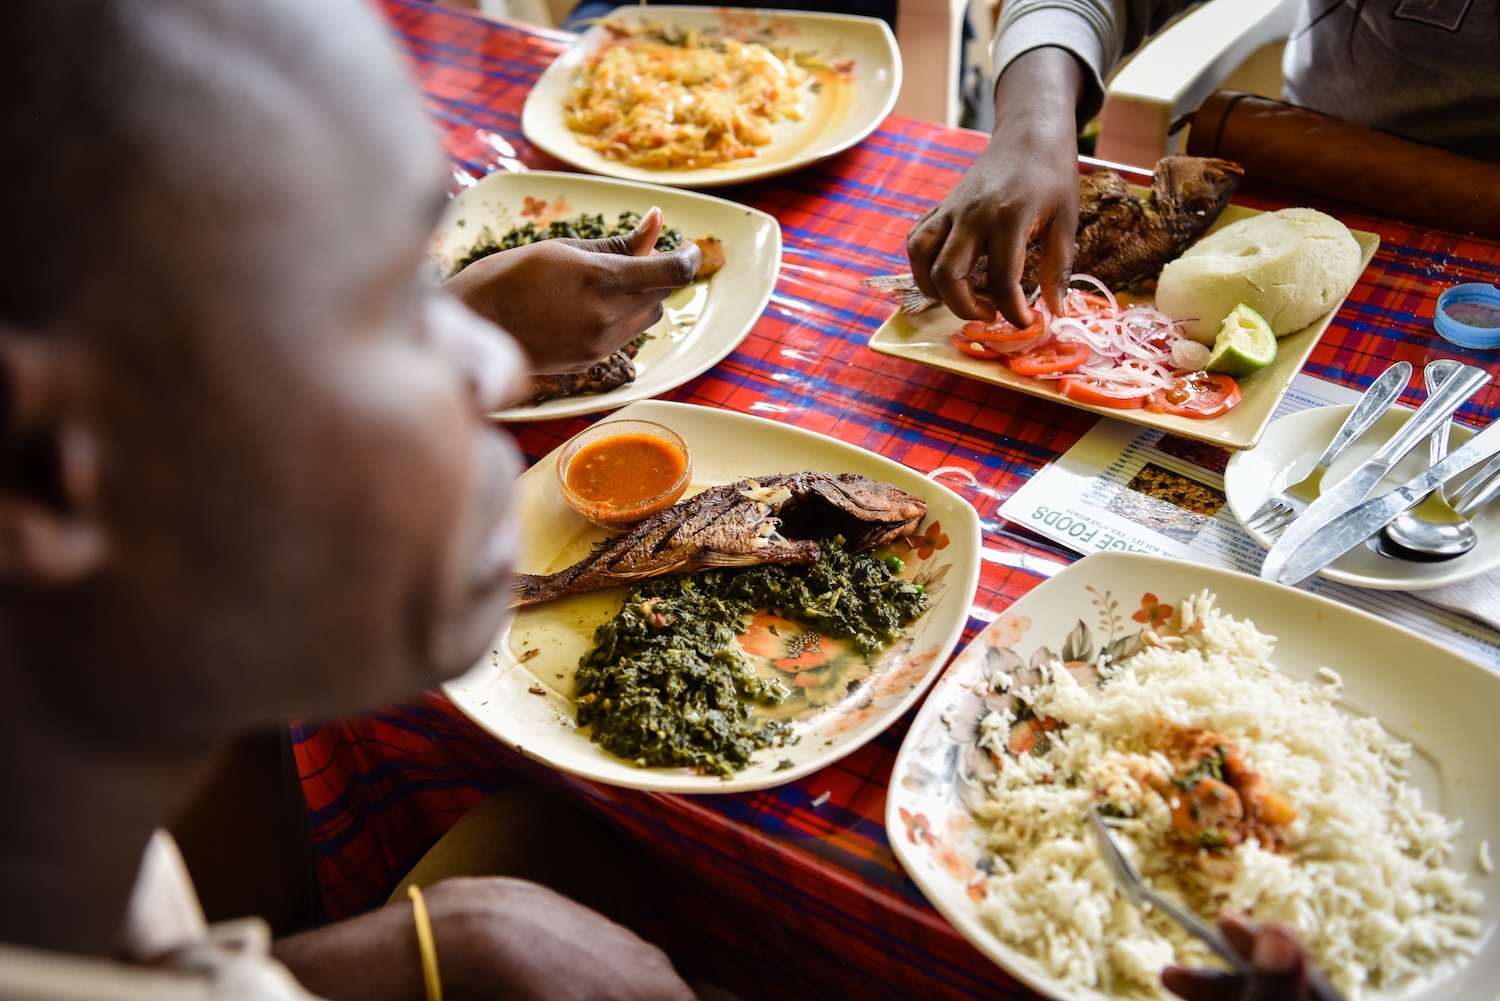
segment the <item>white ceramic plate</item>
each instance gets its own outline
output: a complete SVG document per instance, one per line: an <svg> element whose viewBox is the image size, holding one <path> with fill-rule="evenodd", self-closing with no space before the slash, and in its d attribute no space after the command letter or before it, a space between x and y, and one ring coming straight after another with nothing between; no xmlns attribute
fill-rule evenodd
<svg viewBox="0 0 1500 1001"><path fill-rule="evenodd" d="M1078 624L1119 637L1142 628L1130 618L1149 592L1167 603L1205 588L1217 594L1219 608L1279 638L1273 660L1281 672L1297 680L1315 682L1317 669L1328 665L1343 676L1345 705L1353 712L1375 716L1392 734L1415 745L1409 768L1424 805L1463 821L1451 863L1485 894L1480 914L1483 942L1478 958L1457 971L1397 993L1370 992L1369 999L1409 998L1413 1001L1492 1001L1500 975L1500 877L1484 876L1476 863L1480 841L1500 839L1500 785L1490 776L1495 721L1500 715L1500 678L1445 648L1380 619L1336 602L1232 571L1147 555L1111 552L1090 555L1034 589L987 627L954 661L927 698L901 748L892 774L887 809L887 832L897 858L934 905L973 944L1019 980L1048 997L1068 1001L1098 1001L1099 992L1066 989L1030 959L1012 950L982 921L968 888L980 878L978 825L960 802L964 759L971 751L970 738L950 730L948 720L960 720L992 648L1013 647L1025 658L1042 645L1058 651ZM1113 623L1102 622L1101 599L1118 601Z"/></svg>
<svg viewBox="0 0 1500 1001"><path fill-rule="evenodd" d="M772 41L815 54L829 64L852 59L852 80L830 81L805 96L806 112L803 121L783 121L773 126L775 138L754 157L706 168L663 170L634 167L608 158L580 142L565 123L563 107L578 67L609 37L605 28L594 24L542 74L527 97L522 116L522 131L530 142L556 158L592 173L671 186L708 187L735 184L792 171L851 148L875 130L893 107L901 85L902 65L894 37L884 21L870 17L742 8L665 6L621 6L611 16L633 21L664 21L746 41Z"/></svg>
<svg viewBox="0 0 1500 1001"><path fill-rule="evenodd" d="M1123 410L1078 403L1062 396L1050 382L1017 375L1000 363L968 357L952 345L950 338L965 322L940 304L912 317L896 313L871 336L870 347L877 352L899 357L1121 421L1156 428L1181 436L1236 450L1254 448L1280 402L1343 302L1330 312L1306 328L1280 339L1276 359L1263 370L1239 380L1244 399L1226 414L1208 420L1152 413L1143 409ZM1371 232L1351 231L1361 247L1361 269L1368 265L1378 247L1380 238ZM1232 204L1225 209L1210 231L1261 212Z"/></svg>
<svg viewBox="0 0 1500 1001"><path fill-rule="evenodd" d="M948 658L961 635L978 580L980 527L974 508L952 491L891 460L812 432L733 412L650 400L621 410L617 418L651 420L672 428L687 441L692 457L694 490L751 476L811 469L859 473L891 483L926 500L929 514L915 537L916 550L897 545L908 577L924 584L933 600L928 610L907 629L907 640L888 649L879 668L846 696L799 713L794 724L801 737L797 743L758 751L752 766L725 780L679 768L639 768L601 749L576 727L572 700L573 674L581 655L589 649L595 627L615 614L626 592L619 588L524 608L498 639L494 652L444 690L460 709L507 745L556 768L612 785L664 791L699 793L737 792L781 784L823 767L858 748L901 716L918 698ZM519 570L534 573L552 572L577 562L604 535L564 504L556 480L554 451L520 478L516 498L527 533Z"/></svg>
<svg viewBox="0 0 1500 1001"><path fill-rule="evenodd" d="M1229 506L1241 524L1268 498L1309 473L1352 407L1346 405L1315 408L1294 413L1273 422L1261 444L1252 451L1233 454L1225 472L1225 493ZM1500 505L1489 504L1471 516L1479 536L1475 548L1459 558L1443 562L1421 563L1390 559L1373 552L1363 543L1319 572L1326 578L1357 587L1393 590L1421 590L1464 581L1500 568ZM1332 466L1323 481L1330 486L1372 455L1410 417L1412 410L1394 406ZM1399 462L1372 492L1373 496L1404 483L1428 467L1425 441ZM1468 438L1473 430L1456 423L1452 425L1451 443L1457 444ZM1258 541L1269 548L1276 540L1247 528ZM1463 482L1462 477L1447 485L1452 496Z"/></svg>
<svg viewBox="0 0 1500 1001"><path fill-rule="evenodd" d="M636 355L637 380L605 393L576 395L503 410L491 416L500 421L533 421L575 416L609 410L663 393L702 374L734 350L759 318L775 287L781 259L781 231L775 218L761 211L712 196L623 181L558 172L493 173L453 198L444 213L429 248L444 274L477 243L486 226L496 237L525 222L545 223L586 213L600 213L612 224L623 210L643 213L653 205L661 206L667 225L676 227L689 239L713 235L724 242L725 264L717 274L672 293L666 303L667 314L650 330L653 335Z"/></svg>

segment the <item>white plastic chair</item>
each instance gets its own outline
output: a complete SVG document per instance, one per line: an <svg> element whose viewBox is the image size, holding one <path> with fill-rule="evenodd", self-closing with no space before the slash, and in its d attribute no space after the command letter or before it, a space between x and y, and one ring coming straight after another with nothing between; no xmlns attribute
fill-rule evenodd
<svg viewBox="0 0 1500 1001"><path fill-rule="evenodd" d="M1294 25L1300 0L1212 0L1167 27L1138 52L1108 83L1095 153L1101 159L1150 169L1161 156L1178 149L1173 125L1194 109L1232 74L1265 46L1285 40Z"/></svg>
<svg viewBox="0 0 1500 1001"><path fill-rule="evenodd" d="M546 0L479 0L479 10L488 17L519 21L543 27L552 27L559 23L554 17L554 13Z"/></svg>
<svg viewBox="0 0 1500 1001"><path fill-rule="evenodd" d="M898 0L895 34L903 62L903 83L894 108L895 114L950 125L958 124L961 112L960 81L963 27L970 0ZM970 54L980 53L987 63L997 0L972 0L975 9L969 21L976 38ZM990 66L981 66L985 80L993 78Z"/></svg>

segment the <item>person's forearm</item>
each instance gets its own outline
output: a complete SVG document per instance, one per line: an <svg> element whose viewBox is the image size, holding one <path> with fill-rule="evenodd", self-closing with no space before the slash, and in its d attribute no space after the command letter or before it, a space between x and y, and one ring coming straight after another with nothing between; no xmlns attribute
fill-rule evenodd
<svg viewBox="0 0 1500 1001"><path fill-rule="evenodd" d="M907 251L916 285L927 296L941 300L959 317L991 323L997 311L1017 327L1027 327L1033 320L1022 284L1029 241L1037 240L1043 299L1055 313L1064 314L1066 279L1071 269L1077 221L1077 105L1086 73L1070 50L1047 44L1015 53L1005 65L996 83L996 123L994 135L953 191L919 220L908 235ZM976 296L970 277L979 266L986 270L986 299Z"/></svg>
<svg viewBox="0 0 1500 1001"><path fill-rule="evenodd" d="M272 954L313 994L336 1001L356 999L363 1001L416 1001L424 995L421 961L410 904L380 909L355 919L275 941Z"/></svg>
<svg viewBox="0 0 1500 1001"><path fill-rule="evenodd" d="M1007 132L1014 136L1057 138L1063 133L1076 138L1076 109L1085 85L1084 71L1073 54L1062 48L1048 46L1031 50L1019 56L1008 65L995 82L995 137Z"/></svg>
<svg viewBox="0 0 1500 1001"><path fill-rule="evenodd" d="M1044 47L1054 47L1072 54L1082 71L1081 87L1071 107L1078 126L1098 113L1103 103L1105 83L1123 60L1178 15L1204 0L1006 0L1001 9L992 55L998 77L1006 76L1014 63Z"/></svg>

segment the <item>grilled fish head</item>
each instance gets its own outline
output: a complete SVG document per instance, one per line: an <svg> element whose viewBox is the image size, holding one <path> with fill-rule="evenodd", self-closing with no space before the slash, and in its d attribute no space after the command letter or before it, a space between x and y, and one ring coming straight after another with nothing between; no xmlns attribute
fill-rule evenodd
<svg viewBox="0 0 1500 1001"><path fill-rule="evenodd" d="M1218 158L1173 155L1160 159L1155 166L1152 185L1154 204L1163 224L1190 242L1200 237L1217 218L1244 180L1244 169L1236 163Z"/></svg>
<svg viewBox="0 0 1500 1001"><path fill-rule="evenodd" d="M781 521L781 534L789 539L816 539L842 535L849 552L867 551L915 531L928 511L925 501L894 486L859 474L832 474L824 472L805 472L766 479L785 489L788 495L785 501L775 506L775 513Z"/></svg>

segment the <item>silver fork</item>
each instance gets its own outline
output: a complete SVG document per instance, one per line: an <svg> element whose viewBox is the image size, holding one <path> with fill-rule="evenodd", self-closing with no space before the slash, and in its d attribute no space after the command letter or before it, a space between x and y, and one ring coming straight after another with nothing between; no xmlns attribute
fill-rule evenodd
<svg viewBox="0 0 1500 1001"><path fill-rule="evenodd" d="M1456 511L1462 515L1467 516L1500 494L1500 457L1491 460L1468 480L1451 502Z"/></svg>
<svg viewBox="0 0 1500 1001"><path fill-rule="evenodd" d="M1109 830L1095 805L1089 808L1089 818L1103 860L1128 900L1139 908L1155 907L1205 944L1236 973L1243 976L1250 972L1250 964L1233 949L1219 930L1173 899L1157 892L1146 884Z"/></svg>
<svg viewBox="0 0 1500 1001"><path fill-rule="evenodd" d="M1253 531L1268 534L1277 532L1305 510L1321 494L1321 483L1328 468L1367 430L1389 409L1409 382L1412 372L1410 363L1402 361L1392 365L1370 385L1340 427L1311 472L1301 480L1287 487L1261 504L1246 520L1245 525Z"/></svg>

